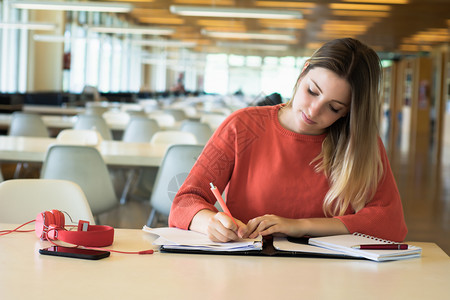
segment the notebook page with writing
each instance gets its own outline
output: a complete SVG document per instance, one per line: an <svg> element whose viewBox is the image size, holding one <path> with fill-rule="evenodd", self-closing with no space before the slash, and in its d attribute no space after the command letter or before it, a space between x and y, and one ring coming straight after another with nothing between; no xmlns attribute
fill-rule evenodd
<svg viewBox="0 0 450 300"><path fill-rule="evenodd" d="M354 233L356 234L350 234L311 238L309 240L309 244L325 248L342 252L350 255L362 257L372 260L379 261L397 260L417 257L421 257L421 248L415 246L409 245L407 250L364 250L352 248L354 246L368 244L393 244L393 242L362 234Z"/></svg>
<svg viewBox="0 0 450 300"><path fill-rule="evenodd" d="M262 250L262 241L261 237L254 239L243 239L239 241L223 243L214 242L209 239L206 235L193 231L167 227L157 228L150 228L144 225L143 230L145 231L159 236L160 237L153 242L156 245L162 246L166 249L204 250L209 251L237 251Z"/></svg>

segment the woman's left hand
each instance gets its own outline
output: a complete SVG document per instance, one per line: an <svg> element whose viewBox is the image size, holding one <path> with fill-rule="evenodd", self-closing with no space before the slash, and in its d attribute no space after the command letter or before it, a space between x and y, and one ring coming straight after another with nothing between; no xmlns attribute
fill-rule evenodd
<svg viewBox="0 0 450 300"><path fill-rule="evenodd" d="M275 234L287 236L298 237L304 236L306 233L305 227L301 225L302 219L293 219L285 218L274 215L264 215L250 220L247 224L247 232L245 238L255 238L259 235L266 236L266 235Z"/></svg>

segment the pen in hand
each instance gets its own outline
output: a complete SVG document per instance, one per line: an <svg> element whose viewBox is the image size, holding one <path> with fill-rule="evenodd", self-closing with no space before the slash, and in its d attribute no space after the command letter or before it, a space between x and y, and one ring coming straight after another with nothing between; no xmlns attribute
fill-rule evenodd
<svg viewBox="0 0 450 300"><path fill-rule="evenodd" d="M363 244L361 245L356 245L351 247L355 249L368 250L407 250L408 248L408 244Z"/></svg>
<svg viewBox="0 0 450 300"><path fill-rule="evenodd" d="M214 186L212 182L210 183L211 189L211 190L222 209L232 220L237 227L239 228L239 227L230 212L217 188Z"/></svg>

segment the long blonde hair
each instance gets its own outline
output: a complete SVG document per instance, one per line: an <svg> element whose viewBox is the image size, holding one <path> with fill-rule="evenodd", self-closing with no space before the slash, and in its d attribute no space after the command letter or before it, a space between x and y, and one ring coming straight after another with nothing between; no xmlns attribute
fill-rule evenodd
<svg viewBox="0 0 450 300"><path fill-rule="evenodd" d="M333 216L343 215L349 207L356 211L362 209L373 197L383 172L378 145L378 126L380 111L380 101L379 92L382 73L380 59L373 50L355 39L345 38L330 41L317 50L307 62L294 90L294 95L303 76L316 67L326 68L334 72L339 76L347 80L351 88L351 101L349 113L337 121L327 129L327 135L322 145L322 151L313 161L316 165L316 171L325 173L330 183L330 188L325 196L323 204L324 214ZM293 104L291 99L287 106Z"/></svg>

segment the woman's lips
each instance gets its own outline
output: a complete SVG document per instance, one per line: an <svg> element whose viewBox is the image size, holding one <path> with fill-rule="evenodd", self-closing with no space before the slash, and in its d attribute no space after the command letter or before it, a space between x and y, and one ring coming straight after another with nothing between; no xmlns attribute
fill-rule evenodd
<svg viewBox="0 0 450 300"><path fill-rule="evenodd" d="M304 112L302 112L302 118L307 124L312 125L317 123L308 118Z"/></svg>

